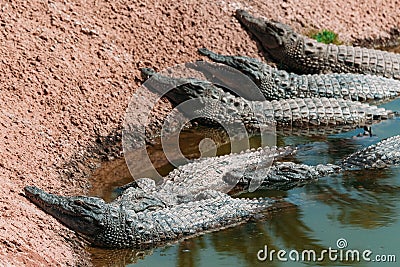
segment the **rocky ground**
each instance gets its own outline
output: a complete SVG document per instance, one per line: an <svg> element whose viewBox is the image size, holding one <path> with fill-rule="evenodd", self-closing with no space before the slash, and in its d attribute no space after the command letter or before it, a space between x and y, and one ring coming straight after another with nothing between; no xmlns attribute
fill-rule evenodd
<svg viewBox="0 0 400 267"><path fill-rule="evenodd" d="M203 46L221 53L246 55L256 57L260 55L256 44L232 16L234 9L241 8L289 24L301 32L326 28L338 33L340 39L346 42L360 42L373 39L381 42L389 39L400 25L399 1L359 1L331 0L328 5L323 0L309 1L279 0L269 1L184 1L178 4L163 0L157 1L41 1L0 1L0 85L0 177L0 266L59 266L90 265L90 259L82 250L83 242L73 233L30 203L21 194L24 185L36 185L52 192L63 194L83 194L89 186L86 177L101 160L118 152L118 146L113 150L108 147L115 144L130 96L141 85L139 67L153 67L159 70L181 63L201 59L195 50Z"/></svg>

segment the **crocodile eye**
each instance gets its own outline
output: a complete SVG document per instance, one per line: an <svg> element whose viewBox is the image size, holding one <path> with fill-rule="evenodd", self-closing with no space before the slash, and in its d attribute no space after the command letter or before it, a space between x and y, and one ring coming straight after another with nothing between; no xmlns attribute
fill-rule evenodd
<svg viewBox="0 0 400 267"><path fill-rule="evenodd" d="M86 221L88 223L94 223L95 222L94 219L88 216L82 216L82 219Z"/></svg>
<svg viewBox="0 0 400 267"><path fill-rule="evenodd" d="M78 199L79 200L74 200L74 204L80 206L84 206L85 204L83 201Z"/></svg>
<svg viewBox="0 0 400 267"><path fill-rule="evenodd" d="M285 35L285 31L282 29L278 29L277 33L278 33L279 36L284 36Z"/></svg>

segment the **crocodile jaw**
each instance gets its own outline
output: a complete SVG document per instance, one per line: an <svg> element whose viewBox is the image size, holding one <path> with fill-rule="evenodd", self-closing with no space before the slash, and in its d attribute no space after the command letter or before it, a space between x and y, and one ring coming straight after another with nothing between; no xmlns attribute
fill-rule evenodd
<svg viewBox="0 0 400 267"><path fill-rule="evenodd" d="M34 186L25 186L25 195L28 199L46 212L54 217L71 229L75 231L83 234L89 238L94 236L98 233L101 232L104 227L103 221L105 216L104 215L108 205L100 198L80 196L71 197L61 196L50 194Z"/></svg>
<svg viewBox="0 0 400 267"><path fill-rule="evenodd" d="M291 28L286 25L276 22L254 17L246 11L238 9L236 12L235 16L251 33L255 35L265 48L272 49L280 48L284 44L284 40L288 38L293 32Z"/></svg>

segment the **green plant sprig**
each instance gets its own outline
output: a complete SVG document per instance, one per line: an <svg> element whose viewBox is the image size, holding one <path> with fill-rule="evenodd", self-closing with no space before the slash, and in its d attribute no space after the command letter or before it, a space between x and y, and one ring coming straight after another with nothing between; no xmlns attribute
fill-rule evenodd
<svg viewBox="0 0 400 267"><path fill-rule="evenodd" d="M339 41L338 36L338 34L337 34L332 31L324 29L324 30L314 33L310 33L310 37L317 40L319 42L320 42L327 44L331 44L329 43L336 44L341 44L341 41Z"/></svg>

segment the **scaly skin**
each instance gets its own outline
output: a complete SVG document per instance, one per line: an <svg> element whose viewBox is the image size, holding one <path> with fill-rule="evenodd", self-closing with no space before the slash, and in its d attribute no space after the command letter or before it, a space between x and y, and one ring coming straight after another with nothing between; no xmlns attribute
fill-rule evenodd
<svg viewBox="0 0 400 267"><path fill-rule="evenodd" d="M325 165L311 166L289 162L282 162L276 161L289 155L295 152L295 149L290 147L266 147L264 148L254 149L244 152L209 158L200 158L188 164L180 166L163 179L163 181L157 186L153 180L146 178L141 178L119 188L118 191L122 194L119 198L119 200L127 198L126 202L132 202L134 193L140 195L130 207L136 211L142 211L146 206L159 207L171 207L186 202L195 201L193 197L202 192L212 189L219 192L226 192L230 194L237 194L241 192L246 192L250 189L265 189L286 190L307 183L320 177L339 172L341 171L341 167L336 165L329 164ZM133 190L129 194L125 193L128 189ZM135 190L139 188L143 189L144 192ZM152 199L157 201L149 201L148 196Z"/></svg>
<svg viewBox="0 0 400 267"><path fill-rule="evenodd" d="M229 183L234 176L236 182L239 177L238 187L246 187L252 179L257 179L257 173L250 163L244 175L235 177L234 172L239 170L232 167L237 163L243 164L243 158L248 159L252 162L259 157L263 158L264 151L267 159L276 154L276 149L272 154L270 150L251 151L236 155L211 159L220 164L214 164L212 168L208 168L209 160L201 160L183 167L157 187L152 180L145 178L139 179L133 184L127 186L121 196L110 203L105 203L102 199L94 197L76 196L69 197L50 194L34 186L25 186L25 194L28 199L73 230L83 234L94 245L112 248L121 248L128 247L143 248L160 245L170 242L197 235L210 231L216 231L245 222L252 218L258 218L258 213L267 213L276 208L279 203L266 198L258 199L236 199L224 193L204 188L209 180L216 179L209 187ZM343 160L339 166L330 164L326 165L311 166L287 162L277 162L271 169L273 174L264 180L267 183L291 181L308 181L345 170L352 170L355 164L360 168L379 168L400 163L400 135L387 139L353 154ZM227 165L231 172L231 176L223 175L213 177L212 173L193 172L202 165L211 172L217 172L219 167L223 173ZM378 159L385 164L370 164ZM290 205L280 205L281 209ZM186 193L182 191L186 187Z"/></svg>
<svg viewBox="0 0 400 267"><path fill-rule="evenodd" d="M393 137L388 138L374 145L372 145L347 157L343 160L342 165L347 169L366 169L385 168L392 165L400 164L400 136L398 135Z"/></svg>
<svg viewBox="0 0 400 267"><path fill-rule="evenodd" d="M266 100L274 100L294 98L300 98L321 97L350 99L355 101L382 100L398 97L400 93L400 81L372 75L354 74L345 73L339 74L329 74L299 75L274 68L256 59L242 56L228 56L217 54L202 47L199 52L214 61L225 64L238 70L249 76L260 89Z"/></svg>
<svg viewBox="0 0 400 267"><path fill-rule="evenodd" d="M235 187L237 183L249 179L246 177L253 177L253 182L257 182L254 177L262 177L258 184L254 185L258 187L261 183L267 187L277 189L281 186L287 188L286 182L290 183L299 181L292 181L284 176L286 175L281 172L280 176L272 177L269 173L273 174L277 168L274 164L275 160L289 155L295 152L295 149L290 147L266 147L264 148L254 149L241 153L234 153L227 155L217 157L201 158L193 161L188 164L180 166L168 174L160 185L156 185L154 181L147 179L140 179L140 185L137 180L124 186L118 191L123 191L131 187L135 187L146 188L146 195L156 195L160 202L168 206L176 205L183 201L181 196L193 196L201 192L211 189L221 192L228 192ZM249 188L240 187L245 191ZM276 181L277 186L273 185ZM141 210L139 208L134 210Z"/></svg>
<svg viewBox="0 0 400 267"><path fill-rule="evenodd" d="M358 47L320 43L312 39L294 32L292 28L284 24L266 19L254 17L244 10L236 10L236 17L260 42L263 47L276 62L291 71L302 74L343 73L353 73L377 75L400 80L400 55L393 53L377 50Z"/></svg>
<svg viewBox="0 0 400 267"><path fill-rule="evenodd" d="M175 86L173 85L182 84L167 92L165 95L174 105L178 105L187 101L194 99L198 100L195 104L191 103L189 108L180 110L189 117L200 117L203 121L212 123L216 121L225 124L242 122L248 128L257 127L258 123L269 125L276 123L277 127L296 126L325 125L359 125L371 123L375 120L379 120L386 119L393 116L393 112L366 103L362 103L355 101L322 97L320 98L303 98L285 99L269 101L249 101L225 91L221 88L214 85L209 82L190 78L175 78L166 76L156 73L151 69L142 69L143 77L153 77L144 84L148 89L158 92L157 89L167 85Z"/></svg>

